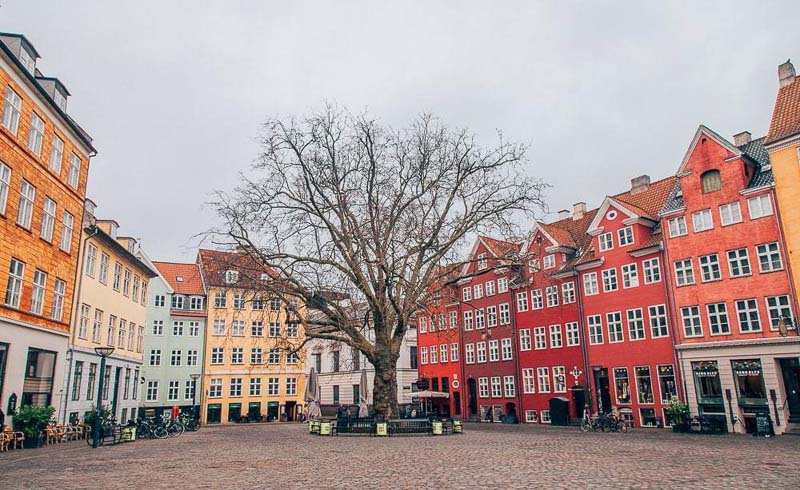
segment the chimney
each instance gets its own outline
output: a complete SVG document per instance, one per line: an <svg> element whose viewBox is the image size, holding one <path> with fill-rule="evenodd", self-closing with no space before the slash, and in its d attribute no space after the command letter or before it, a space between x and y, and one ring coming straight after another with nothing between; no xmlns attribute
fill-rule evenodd
<svg viewBox="0 0 800 490"><path fill-rule="evenodd" d="M737 146L742 146L751 142L753 137L749 131L743 131L733 136L734 140L734 144Z"/></svg>
<svg viewBox="0 0 800 490"><path fill-rule="evenodd" d="M578 202L573 205L573 209L572 218L574 220L578 220L582 218L586 212L586 202Z"/></svg>
<svg viewBox="0 0 800 490"><path fill-rule="evenodd" d="M567 210L566 209L558 211L558 219L561 220L568 218L570 216L570 212Z"/></svg>
<svg viewBox="0 0 800 490"><path fill-rule="evenodd" d="M649 175L645 174L635 178L631 179L631 194L636 194L644 191L648 189L651 181Z"/></svg>
<svg viewBox="0 0 800 490"><path fill-rule="evenodd" d="M795 69L793 65L790 60L786 60L788 61L778 66L779 85L781 88L789 85L793 83L796 77Z"/></svg>

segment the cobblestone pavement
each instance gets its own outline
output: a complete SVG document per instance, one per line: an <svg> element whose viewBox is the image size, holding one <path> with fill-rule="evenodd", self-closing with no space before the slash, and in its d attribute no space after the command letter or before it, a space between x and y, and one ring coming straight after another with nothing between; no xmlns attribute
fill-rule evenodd
<svg viewBox="0 0 800 490"><path fill-rule="evenodd" d="M213 489L335 489L415 489L556 488L563 489L621 488L638 489L711 489L800 488L800 474L797 463L800 452L800 437L757 439L746 436L705 436L674 434L664 431L636 430L629 434L583 434L576 428L531 427L467 424L463 435L379 438L360 436L321 437L308 435L305 426L283 424L208 428L173 439L136 442L93 450L80 441L37 449L0 453L0 489L161 489L184 488Z"/></svg>

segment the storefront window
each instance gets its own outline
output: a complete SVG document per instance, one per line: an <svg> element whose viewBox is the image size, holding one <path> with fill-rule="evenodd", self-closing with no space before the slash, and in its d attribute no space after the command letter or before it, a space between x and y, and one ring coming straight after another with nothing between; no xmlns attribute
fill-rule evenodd
<svg viewBox="0 0 800 490"><path fill-rule="evenodd" d="M696 388L698 403L705 404L723 404L722 391L717 362L715 361L699 361L692 363L693 372Z"/></svg>
<svg viewBox="0 0 800 490"><path fill-rule="evenodd" d="M56 353L32 348L29 348L28 353L22 400L20 406L29 405L33 405L46 406L51 404L51 399L56 358Z"/></svg>
<svg viewBox="0 0 800 490"><path fill-rule="evenodd" d="M671 365L660 365L658 368L658 373L660 388L661 401L664 403L670 402L673 398L677 397L677 393L675 381L674 367Z"/></svg>
<svg viewBox="0 0 800 490"><path fill-rule="evenodd" d="M654 408L640 408L640 418L642 427L655 427L658 425L656 417L656 413Z"/></svg>
<svg viewBox="0 0 800 490"><path fill-rule="evenodd" d="M751 404L766 405L767 401L766 392L762 372L761 361L757 360L735 360L731 362L738 393L739 403L745 405Z"/></svg>
<svg viewBox="0 0 800 490"><path fill-rule="evenodd" d="M650 367L648 366L635 367L635 372L637 384L638 403L650 404L654 403L654 398L653 394Z"/></svg>
<svg viewBox="0 0 800 490"><path fill-rule="evenodd" d="M614 374L616 398L618 404L627 404L631 403L631 398L629 380L628 369L623 367L624 368L614 368Z"/></svg>

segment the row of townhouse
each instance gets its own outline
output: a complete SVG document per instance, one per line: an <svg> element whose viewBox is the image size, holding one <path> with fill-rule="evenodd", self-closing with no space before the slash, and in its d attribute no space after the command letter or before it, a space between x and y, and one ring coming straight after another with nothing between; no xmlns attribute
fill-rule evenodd
<svg viewBox="0 0 800 490"><path fill-rule="evenodd" d="M798 267L791 267L799 245L798 217L786 218L799 184L800 87L792 67L780 66L781 87L767 138L752 139L746 131L730 142L703 125L698 128L675 175L652 183L647 175L632 179L630 190L605 198L598 208L589 210L580 202L552 223L536 223L525 243L509 243L482 236L475 244L456 284L442 293L418 319L420 376L432 390L446 393L438 406L442 412L467 418L549 423L554 409L578 419L586 407L605 413L616 408L636 426L668 426L665 406L676 397L689 403L692 413L716 419L730 431L754 432L757 414L769 413L777 434L800 425L800 339L795 318ZM773 151L785 152L787 138L792 144L790 153L773 162ZM526 266L511 258L525 257Z"/></svg>

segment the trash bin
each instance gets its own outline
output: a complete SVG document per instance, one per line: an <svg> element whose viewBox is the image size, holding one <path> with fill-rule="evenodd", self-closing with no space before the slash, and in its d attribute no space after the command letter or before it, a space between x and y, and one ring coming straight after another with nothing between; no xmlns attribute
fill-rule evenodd
<svg viewBox="0 0 800 490"><path fill-rule="evenodd" d="M376 424L376 435L379 436L387 436L388 434L387 428L388 424L385 422L380 422Z"/></svg>
<svg viewBox="0 0 800 490"><path fill-rule="evenodd" d="M322 435L331 435L331 423L329 422L321 422L319 426L319 434Z"/></svg>
<svg viewBox="0 0 800 490"><path fill-rule="evenodd" d="M463 426L461 421L453 421L453 432L454 434L458 434L463 433Z"/></svg>
<svg viewBox="0 0 800 490"><path fill-rule="evenodd" d="M440 421L433 421L432 424L432 434L435 435L442 435L442 422Z"/></svg>
<svg viewBox="0 0 800 490"><path fill-rule="evenodd" d="M132 442L136 440L137 427L127 427L123 429L123 441L126 442Z"/></svg>

